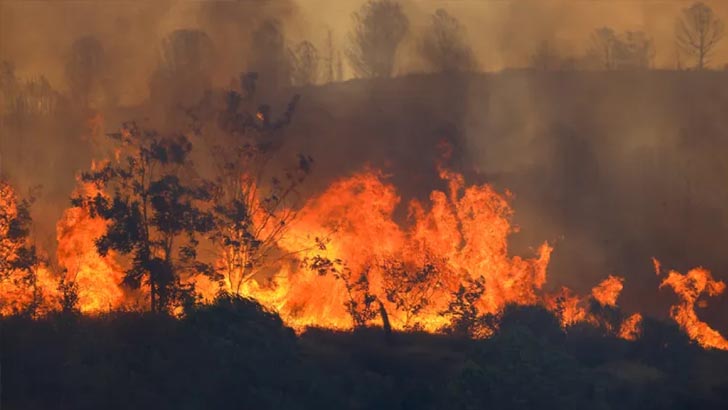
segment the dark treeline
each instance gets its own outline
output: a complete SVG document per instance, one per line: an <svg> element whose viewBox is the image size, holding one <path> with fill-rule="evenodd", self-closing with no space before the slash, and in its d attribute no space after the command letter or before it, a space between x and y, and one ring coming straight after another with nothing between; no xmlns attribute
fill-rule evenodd
<svg viewBox="0 0 728 410"><path fill-rule="evenodd" d="M419 333L397 333L386 338L380 329L364 328L348 334L312 328L298 338L276 316L250 300L221 295L214 304L187 309L182 319L143 313L115 313L93 318L66 314L52 315L36 321L16 316L2 319L3 406L7 409L218 409L229 408L282 409L559 409L572 408L621 409L724 409L728 403L727 353L718 351L705 351L695 346L673 325L646 319L641 339L633 342L607 337L586 323L564 333L551 313L536 307L507 307L496 335L483 341Z"/></svg>

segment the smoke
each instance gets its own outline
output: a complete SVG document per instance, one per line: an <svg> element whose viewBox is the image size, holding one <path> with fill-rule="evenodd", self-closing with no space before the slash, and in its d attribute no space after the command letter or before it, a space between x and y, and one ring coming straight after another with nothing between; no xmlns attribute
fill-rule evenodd
<svg viewBox="0 0 728 410"><path fill-rule="evenodd" d="M682 272L702 263L722 279L728 271L723 249L728 237L725 146L728 123L720 109L728 95L726 73L647 72L643 73L510 73L470 76L404 75L425 70L415 48L434 11L441 6L466 26L471 44L483 68L490 72L528 66L530 55L546 40L563 56L583 56L593 29L607 25L617 30L643 30L653 38L656 51L654 67L675 67L674 20L691 1L464 1L410 0L402 3L412 28L398 54L397 71L404 76L393 80L357 81L297 89L303 96L281 156L289 158L300 151L316 158L316 171L306 188L309 194L320 192L333 180L368 165L384 169L405 198L425 198L433 188L440 188L434 165L439 156L438 145L444 139L454 147L453 167L474 182L486 181L514 193L515 218L522 231L514 236L514 253L526 254L545 239L556 245L549 275L584 292L608 274L625 275L623 304L643 307L646 300L662 302L668 297L656 291L660 281L649 268L652 255ZM294 0L195 2L162 0L131 2L34 2L6 1L0 3L0 59L11 61L22 80L44 75L59 94L57 114L31 123L2 125L0 170L24 191L36 185L43 186L34 213L43 246L52 251L56 224L75 185L74 175L108 153L102 134L116 129L120 121L150 117L149 82L159 64L162 41L177 29L200 30L208 35L215 50L209 76L214 89L226 88L250 63L252 33L264 20L279 20L289 44L308 39L324 53L330 32L335 50L345 50L352 15L362 1ZM74 40L89 35L100 41L110 62L108 74L120 92L118 107L98 107L98 112L78 112L68 108L65 63ZM728 38L716 52L711 66L719 68L728 60ZM728 2L708 1L718 15L728 22ZM273 105L280 110L293 92L288 90ZM718 320L716 310L706 311L706 321ZM405 208L397 216L406 218Z"/></svg>

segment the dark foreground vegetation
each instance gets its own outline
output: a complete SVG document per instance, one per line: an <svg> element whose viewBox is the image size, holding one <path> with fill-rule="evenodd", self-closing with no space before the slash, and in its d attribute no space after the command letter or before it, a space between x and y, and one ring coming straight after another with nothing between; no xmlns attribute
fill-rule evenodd
<svg viewBox="0 0 728 410"><path fill-rule="evenodd" d="M602 336L597 329L583 324L563 333L554 317L544 309L529 307L509 307L504 314L499 331L487 340L471 340L421 333L399 333L386 338L380 329L362 329L349 334L314 328L297 337L280 319L251 300L220 296L214 305L189 308L182 319L150 313L112 313L98 318L59 314L36 320L20 317L2 319L2 397L4 409L487 409L728 409L728 353L703 350L693 344L672 324L645 320L641 339L631 342Z"/></svg>

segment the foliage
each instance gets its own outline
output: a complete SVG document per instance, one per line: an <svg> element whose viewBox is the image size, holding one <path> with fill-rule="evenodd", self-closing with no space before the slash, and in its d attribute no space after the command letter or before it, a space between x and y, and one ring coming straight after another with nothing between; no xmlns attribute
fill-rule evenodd
<svg viewBox="0 0 728 410"><path fill-rule="evenodd" d="M332 260L328 258L317 255L303 260L303 264L308 268L322 276L329 274L344 284L347 294L347 299L344 305L347 311L351 315L354 328L359 328L367 326L383 309L381 303L378 299L370 290L369 281L368 277L371 266L365 266L359 271L353 271L344 261L338 260ZM325 249L325 243L319 240L319 246Z"/></svg>
<svg viewBox="0 0 728 410"><path fill-rule="evenodd" d="M353 13L354 28L350 35L350 48L345 52L350 64L356 74L360 77L390 77L393 73L396 53L399 45L408 31L410 22L403 12L399 4L390 0L368 0L359 11Z"/></svg>
<svg viewBox="0 0 728 410"><path fill-rule="evenodd" d="M404 324L406 328L417 327L417 323L413 323L412 319L428 306L436 290L441 284L439 280L440 274L438 266L433 262L428 262L421 266L406 266L403 262L392 260L387 260L382 263L384 290L387 300L394 305L397 310L404 315Z"/></svg>
<svg viewBox="0 0 728 410"><path fill-rule="evenodd" d="M398 334L394 344L387 341L380 332L369 328L343 333L313 328L297 338L277 316L253 301L223 293L210 305L190 307L181 319L141 312L118 312L96 317L53 315L34 320L18 316L2 318L3 403L7 408L142 409L200 409L238 407L262 409L482 409L560 409L564 408L637 409L725 409L728 378L723 370L728 363L727 352L705 351L675 339L679 329L657 322L648 322L644 339L632 342L581 332L563 334L554 316L538 307L507 307L500 327L489 339L475 340L413 332Z"/></svg>
<svg viewBox="0 0 728 410"><path fill-rule="evenodd" d="M468 279L454 292L446 310L440 313L450 320L450 324L447 328L443 329L446 333L462 337L482 337L487 336L492 333L495 325L495 316L488 314L480 314L476 303L481 299L485 291L485 285L483 277L472 279Z"/></svg>
<svg viewBox="0 0 728 410"><path fill-rule="evenodd" d="M0 278L5 279L17 271L28 273L37 265L38 259L35 248L30 242L29 238L32 221L30 210L33 199L19 199L12 188L7 182L0 180Z"/></svg>
<svg viewBox="0 0 728 410"><path fill-rule="evenodd" d="M87 108L90 103L115 103L116 97L109 76L110 63L100 42L94 36L85 36L74 41L66 63L65 71L66 79L69 85L72 99L82 107Z"/></svg>
<svg viewBox="0 0 728 410"><path fill-rule="evenodd" d="M319 72L319 56L316 48L310 41L302 41L289 51L292 68L292 81L293 85L304 85L315 84L318 78Z"/></svg>
<svg viewBox="0 0 728 410"><path fill-rule="evenodd" d="M282 25L279 20L264 20L253 32L251 38L251 59L249 67L249 71L257 72L262 86L265 90L274 89L290 85L292 77L292 68L285 42Z"/></svg>
<svg viewBox="0 0 728 410"><path fill-rule="evenodd" d="M600 66L604 69L609 70L618 69L622 70L627 69L650 69L655 53L654 42L647 34L642 31L626 31L621 34L609 27L602 27L595 30L591 36L591 42L587 53L598 61Z"/></svg>
<svg viewBox="0 0 728 410"><path fill-rule="evenodd" d="M474 54L468 42L466 29L458 20L450 15L444 9L438 9L432 17L432 21L421 42L419 49L420 53L430 66L439 72L471 71L477 69L478 64Z"/></svg>
<svg viewBox="0 0 728 410"><path fill-rule="evenodd" d="M256 115L252 115L252 107L255 94L255 78L243 77L242 90L228 92L226 109L220 113L218 124L227 137L227 143L212 148L212 155L216 169L216 176L212 212L214 219L214 227L209 236L221 256L216 268L228 291L239 294L244 283L257 274L263 266L275 265L283 255L276 245L297 215L297 206L300 199L298 189L312 169L313 159L300 154L294 164L280 171L270 166L278 152L279 144L273 140L290 124L299 97L294 96L280 119L272 120L269 106L259 106Z"/></svg>
<svg viewBox="0 0 728 410"><path fill-rule="evenodd" d="M145 130L132 123L126 123L120 133L110 134L111 138L119 142L122 155L117 162L108 162L97 168L82 174L81 180L96 186L96 194L75 197L72 202L76 206L87 207L93 216L109 221L107 232L96 241L98 251L103 256L112 251L131 256L131 262L125 271L124 283L136 289L143 283L149 287L150 307L153 312L167 311L172 304L180 302L189 289L182 283L182 275L192 275L211 272L211 268L197 260L198 235L210 232L214 222L209 210L209 202L212 198L211 185L204 181L185 182L193 178L186 174L191 144L185 136L162 137L155 131Z"/></svg>
<svg viewBox="0 0 728 410"><path fill-rule="evenodd" d="M0 300L0 314L21 313L33 316L42 311L44 307L44 297L43 290L38 282L38 271L43 263L31 239L32 219L30 213L30 208L34 199L32 194L29 198L23 199L19 198L11 186L6 182L0 179L0 287L7 300Z"/></svg>
<svg viewBox="0 0 728 410"><path fill-rule="evenodd" d="M160 52L158 65L150 79L149 87L151 100L157 103L162 108L169 111L165 114L170 114L174 108L188 108L194 106L200 102L211 87L211 77L215 62L216 54L212 41L206 33L199 30L181 29L173 32L163 40Z"/></svg>

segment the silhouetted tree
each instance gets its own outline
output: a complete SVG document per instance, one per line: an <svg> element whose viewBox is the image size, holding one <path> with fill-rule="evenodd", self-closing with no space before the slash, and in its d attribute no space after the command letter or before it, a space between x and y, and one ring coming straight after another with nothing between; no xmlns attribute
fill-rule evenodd
<svg viewBox="0 0 728 410"><path fill-rule="evenodd" d="M363 266L360 271L354 271L341 260L316 255L302 261L304 266L322 276L331 275L344 284L347 295L344 305L352 320L354 327L364 327L380 313L384 322L388 321L383 305L373 293L371 293L368 276L372 266ZM326 249L325 239L316 238L317 246L322 250Z"/></svg>
<svg viewBox="0 0 728 410"><path fill-rule="evenodd" d="M74 41L67 59L65 70L66 77L70 90L72 99L83 108L88 107L92 102L105 104L115 102L116 98L115 94L112 90L112 83L108 77L109 61L100 42L94 36L85 36Z"/></svg>
<svg viewBox="0 0 728 410"><path fill-rule="evenodd" d="M22 199L17 196L11 186L0 178L0 284L8 283L10 287L30 296L30 298L22 301L26 306L18 305L19 300L0 300L0 308L10 305L15 310L24 311L32 316L41 303L40 297L42 296L37 286L37 271L41 262L35 247L30 240L30 232L32 221L30 213L30 209L33 199ZM18 294L11 292L4 292L6 297L22 299Z"/></svg>
<svg viewBox="0 0 728 410"><path fill-rule="evenodd" d="M561 69L562 64L562 60L549 41L542 41L539 45L534 53L530 57L530 62L531 68L544 71Z"/></svg>
<svg viewBox="0 0 728 410"><path fill-rule="evenodd" d="M404 327L418 327L413 321L422 310L428 307L435 292L441 284L439 280L440 274L437 266L433 263L427 263L422 266L408 266L403 262L392 260L385 260L382 264L384 292L387 300L394 305L397 310L404 315Z"/></svg>
<svg viewBox="0 0 728 410"><path fill-rule="evenodd" d="M293 97L284 113L278 118L271 118L270 106L260 104L256 109L256 74L242 75L240 91L230 90L227 96L225 109L219 113L218 124L226 138L222 145L213 146L211 152L216 168L216 185L213 210L215 225L210 237L221 257L215 271L221 276L225 289L236 294L240 293L242 285L258 273L262 267L273 265L283 256L277 245L297 215L300 197L298 188L310 171L313 160L301 154L290 166L279 170L271 166L284 161L274 161L279 151L282 131L290 124L297 105L298 96Z"/></svg>
<svg viewBox="0 0 728 410"><path fill-rule="evenodd" d="M496 320L495 316L488 314L481 314L477 306L477 302L481 299L485 291L485 286L484 279L481 277L476 279L468 279L453 293L447 309L439 314L450 320L450 325L443 330L447 333L463 337L483 337L489 335L494 331Z"/></svg>
<svg viewBox="0 0 728 410"><path fill-rule="evenodd" d="M168 109L174 107L186 108L197 104L211 87L211 72L215 63L215 52L213 44L208 35L203 31L187 29L181 29L173 32L162 41L159 64L150 81L150 91L152 100L162 104L163 108Z"/></svg>
<svg viewBox="0 0 728 410"><path fill-rule="evenodd" d="M613 47L613 61L615 68L622 69L647 69L650 67L655 54L653 42L643 31L627 31L614 42Z"/></svg>
<svg viewBox="0 0 728 410"><path fill-rule="evenodd" d="M596 58L597 58L603 68L609 70L613 69L615 66L615 61L614 50L616 42L618 41L616 32L611 27L604 27L594 30L591 35L591 43L587 52Z"/></svg>
<svg viewBox="0 0 728 410"><path fill-rule="evenodd" d="M252 33L251 42L251 62L248 70L257 73L260 84L264 90L274 89L290 85L291 81L291 63L285 43L285 39L280 21L275 20L266 20Z"/></svg>
<svg viewBox="0 0 728 410"><path fill-rule="evenodd" d="M712 53L719 42L724 36L725 26L722 20L720 20L710 7L701 2L697 2L682 11L682 15L678 18L676 26L676 40L679 48L684 52L692 56L696 59L696 68L700 70L704 69L708 65Z"/></svg>
<svg viewBox="0 0 728 410"><path fill-rule="evenodd" d="M436 71L442 72L465 71L475 70L478 65L467 39L467 32L457 19L451 16L444 9L438 9L432 17L431 24L427 30L421 43L419 49L422 56Z"/></svg>
<svg viewBox="0 0 728 410"><path fill-rule="evenodd" d="M18 198L11 186L6 182L0 179L0 278L5 279L15 272L20 271L29 274L38 261L35 248L30 242L29 238L32 221L30 213L31 199L22 199Z"/></svg>
<svg viewBox="0 0 728 410"><path fill-rule="evenodd" d="M88 207L92 216L108 220L108 231L96 243L99 253L104 256L111 250L132 257L123 281L134 289L144 283L149 287L150 307L153 312L165 312L173 302L180 302L186 295L186 289L181 279L182 273L188 276L211 272L211 267L197 260L197 235L209 232L213 226L213 219L208 210L211 193L210 184L203 181L187 183L195 177L188 172L188 159L192 146L185 136L163 137L154 131L141 129L134 123L125 123L120 132L108 135L120 143L120 159L116 162L109 162L98 168L82 174L81 181L94 184L100 192L95 195L74 197L72 201L74 205Z"/></svg>
<svg viewBox="0 0 728 410"><path fill-rule="evenodd" d="M388 0L370 0L357 12L353 12L354 27L350 37L350 48L345 52L351 66L359 77L390 77L393 71L397 49L409 29L409 22L398 3Z"/></svg>
<svg viewBox="0 0 728 410"><path fill-rule="evenodd" d="M10 107L14 106L14 100L19 93L19 82L15 74L15 66L10 62L3 59L0 63L0 95L2 95L2 100L0 100L0 115L4 115L10 111Z"/></svg>
<svg viewBox="0 0 728 410"><path fill-rule="evenodd" d="M303 85L314 84L318 80L319 60L318 52L315 46L309 41L302 41L289 51L292 69L292 83L295 85Z"/></svg>

